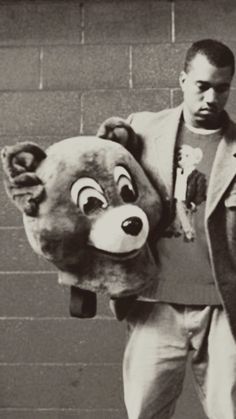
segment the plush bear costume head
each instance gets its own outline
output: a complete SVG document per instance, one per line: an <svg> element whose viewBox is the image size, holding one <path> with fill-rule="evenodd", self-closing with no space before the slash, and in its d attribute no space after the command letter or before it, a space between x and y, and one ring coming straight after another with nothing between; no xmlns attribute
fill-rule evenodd
<svg viewBox="0 0 236 419"><path fill-rule="evenodd" d="M92 317L96 312L96 292L104 292L114 299L120 299L133 296L149 285L156 276L156 266L147 243L151 233L156 230L161 216L162 207L160 198L149 182L141 167L130 153L121 145L95 137L81 137L67 139L54 144L44 151L37 144L24 142L5 147L2 152L3 167L6 177L5 183L8 194L22 212L25 231L30 244L35 252L54 264L58 270L60 283L69 285L82 299L81 307L72 309L81 317Z"/></svg>

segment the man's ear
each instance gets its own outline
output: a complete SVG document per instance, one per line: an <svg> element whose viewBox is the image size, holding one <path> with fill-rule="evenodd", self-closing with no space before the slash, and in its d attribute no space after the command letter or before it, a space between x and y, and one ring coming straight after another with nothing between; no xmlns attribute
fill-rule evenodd
<svg viewBox="0 0 236 419"><path fill-rule="evenodd" d="M179 76L179 84L183 92L184 89L184 85L186 80L187 75L185 71L181 71L180 75Z"/></svg>
<svg viewBox="0 0 236 419"><path fill-rule="evenodd" d="M39 202L43 199L44 187L40 179L36 176L35 171L42 160L46 158L46 153L36 144L29 142L23 142L12 146L8 146L4 147L1 153L2 164L5 177L5 185L7 193L20 210L30 216L36 216Z"/></svg>

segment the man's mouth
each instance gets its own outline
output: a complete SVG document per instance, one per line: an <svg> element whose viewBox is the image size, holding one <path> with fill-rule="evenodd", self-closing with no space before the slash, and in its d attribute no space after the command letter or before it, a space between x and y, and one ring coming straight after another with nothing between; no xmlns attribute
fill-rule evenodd
<svg viewBox="0 0 236 419"><path fill-rule="evenodd" d="M215 108L202 108L201 110L200 108L200 113L203 114L215 114L217 113L217 109Z"/></svg>

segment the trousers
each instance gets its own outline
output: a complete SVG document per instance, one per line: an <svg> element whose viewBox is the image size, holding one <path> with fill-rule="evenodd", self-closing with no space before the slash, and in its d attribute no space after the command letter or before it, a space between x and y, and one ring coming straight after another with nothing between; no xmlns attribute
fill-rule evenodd
<svg viewBox="0 0 236 419"><path fill-rule="evenodd" d="M206 415L210 419L236 419L236 344L231 332L226 315L222 307L218 306L188 306L175 304L143 302L137 301L135 306L128 318L128 339L124 355L123 366L124 398L129 419L168 419L172 417L174 412L176 403L183 386L187 359L191 355L191 363L196 389Z"/></svg>

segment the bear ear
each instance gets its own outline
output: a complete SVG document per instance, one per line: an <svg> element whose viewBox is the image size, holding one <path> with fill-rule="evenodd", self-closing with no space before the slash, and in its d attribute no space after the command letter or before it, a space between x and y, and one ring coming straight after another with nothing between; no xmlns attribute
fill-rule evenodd
<svg viewBox="0 0 236 419"><path fill-rule="evenodd" d="M29 142L24 142L11 146L7 146L2 149L1 156L5 180L5 185L7 193L19 209L26 214L30 216L35 216L37 213L39 203L42 199L44 191L43 185L40 179L36 176L35 171L42 160L46 158L46 153L36 144Z"/></svg>
<svg viewBox="0 0 236 419"><path fill-rule="evenodd" d="M101 124L98 130L96 135L100 138L111 140L120 144L123 146L139 161L141 156L142 150L142 145L141 138L135 132L130 124L123 119L119 117L110 117Z"/></svg>

